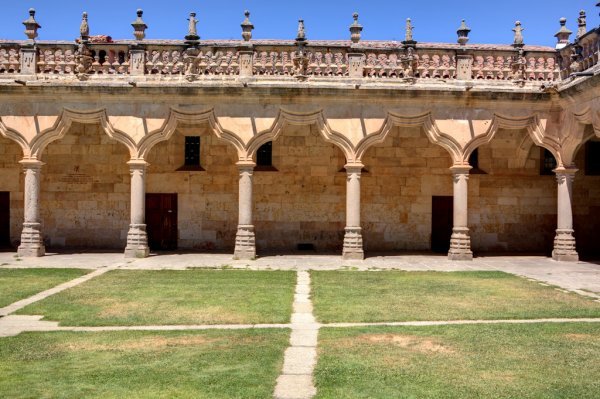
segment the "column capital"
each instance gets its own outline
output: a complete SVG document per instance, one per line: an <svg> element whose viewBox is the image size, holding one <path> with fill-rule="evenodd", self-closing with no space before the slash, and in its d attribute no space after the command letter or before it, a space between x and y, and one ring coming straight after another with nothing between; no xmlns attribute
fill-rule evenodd
<svg viewBox="0 0 600 399"><path fill-rule="evenodd" d="M253 161L246 160L242 161L238 161L236 164L237 167L240 172L253 172L256 165L257 164Z"/></svg>
<svg viewBox="0 0 600 399"><path fill-rule="evenodd" d="M568 167L560 166L553 170L553 172L557 175L574 175L580 170L574 167Z"/></svg>
<svg viewBox="0 0 600 399"><path fill-rule="evenodd" d="M35 159L24 159L18 162L23 166L24 169L39 169L45 164L39 160Z"/></svg>
<svg viewBox="0 0 600 399"><path fill-rule="evenodd" d="M461 175L463 174L468 175L470 171L473 167L467 164L456 164L449 168L454 175Z"/></svg>
<svg viewBox="0 0 600 399"><path fill-rule="evenodd" d="M351 162L344 165L345 170L346 168L347 173L361 173L365 165L360 162Z"/></svg>
<svg viewBox="0 0 600 399"><path fill-rule="evenodd" d="M127 162L128 166L129 164L130 170L144 170L150 165L145 160L141 159L133 159Z"/></svg>

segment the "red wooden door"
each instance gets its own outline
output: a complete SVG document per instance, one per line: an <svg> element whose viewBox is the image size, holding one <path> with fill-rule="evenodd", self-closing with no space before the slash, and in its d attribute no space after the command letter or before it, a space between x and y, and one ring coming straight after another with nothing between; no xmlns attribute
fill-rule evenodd
<svg viewBox="0 0 600 399"><path fill-rule="evenodd" d="M432 225L431 246L432 252L447 253L450 248L450 239L452 234L453 222L453 197L435 196L432 199Z"/></svg>
<svg viewBox="0 0 600 399"><path fill-rule="evenodd" d="M146 219L148 238L150 248L154 250L173 250L177 249L177 194L146 194Z"/></svg>
<svg viewBox="0 0 600 399"><path fill-rule="evenodd" d="M10 246L10 192L0 192L0 247L5 247Z"/></svg>

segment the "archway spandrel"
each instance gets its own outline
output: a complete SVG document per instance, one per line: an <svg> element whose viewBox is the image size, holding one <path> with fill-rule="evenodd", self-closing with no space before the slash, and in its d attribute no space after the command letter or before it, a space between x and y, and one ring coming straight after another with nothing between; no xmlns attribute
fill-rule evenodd
<svg viewBox="0 0 600 399"><path fill-rule="evenodd" d="M487 134L492 123L492 120L456 120L458 119L443 120L437 119L435 123L442 134L452 137L460 146L464 150L471 141L480 137L483 137Z"/></svg>

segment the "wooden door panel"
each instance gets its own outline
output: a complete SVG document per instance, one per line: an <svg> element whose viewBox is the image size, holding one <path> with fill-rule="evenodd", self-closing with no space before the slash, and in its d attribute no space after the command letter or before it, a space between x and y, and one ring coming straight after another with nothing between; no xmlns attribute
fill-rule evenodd
<svg viewBox="0 0 600 399"><path fill-rule="evenodd" d="M10 192L0 192L0 247L10 246Z"/></svg>
<svg viewBox="0 0 600 399"><path fill-rule="evenodd" d="M177 194L146 194L146 220L149 245L151 249L158 250L177 250Z"/></svg>
<svg viewBox="0 0 600 399"><path fill-rule="evenodd" d="M450 241L453 225L453 197L434 196L432 199L432 223L431 246L433 252L446 253L450 250Z"/></svg>

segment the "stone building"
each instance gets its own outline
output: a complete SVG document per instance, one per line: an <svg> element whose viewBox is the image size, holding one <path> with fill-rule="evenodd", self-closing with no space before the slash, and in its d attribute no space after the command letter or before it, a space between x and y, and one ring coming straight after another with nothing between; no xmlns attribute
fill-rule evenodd
<svg viewBox="0 0 600 399"><path fill-rule="evenodd" d="M470 45L466 22L459 27L457 43L417 43L408 20L405 41L363 41L357 14L348 41L308 40L302 20L295 40L252 40L252 25L247 12L241 40L200 40L193 13L185 40L146 40L141 9L133 25L135 39L114 41L108 36L90 36L88 17L85 13L77 42L39 42L35 10L24 23L26 41L0 41L0 243L17 247L20 256L43 256L46 247L123 248L127 257L146 257L150 250L227 250L239 258L253 258L257 252L302 250L337 251L347 259L362 259L365 252L446 251L451 259L470 260L475 252L523 252L552 253L555 260L576 261L580 253L590 257L600 250L595 236L600 230L600 29L587 30L584 17L574 40L562 19L556 48L525 45L520 22L516 22L512 45Z"/></svg>

